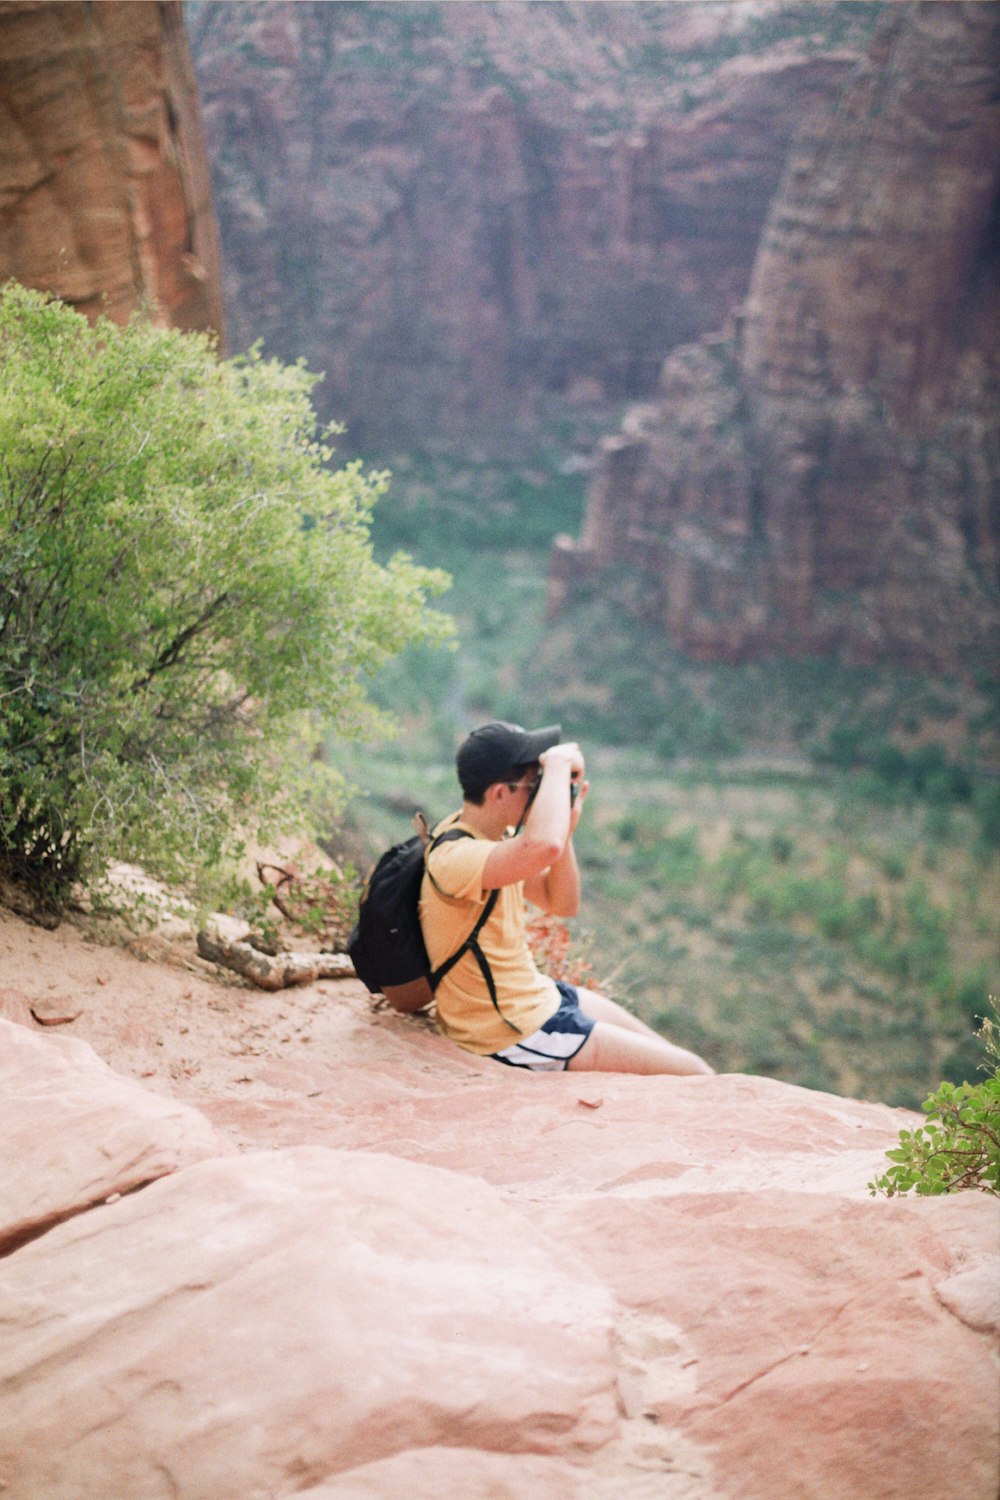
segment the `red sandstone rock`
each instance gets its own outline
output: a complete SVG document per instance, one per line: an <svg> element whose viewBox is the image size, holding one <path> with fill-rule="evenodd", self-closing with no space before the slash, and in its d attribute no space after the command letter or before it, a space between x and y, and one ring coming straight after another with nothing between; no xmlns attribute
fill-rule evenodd
<svg viewBox="0 0 1000 1500"><path fill-rule="evenodd" d="M217 240L195 83L178 0L155 4L105 0L99 5L4 0L0 5L0 282L10 277L55 294L92 316L104 311L121 322L146 302L154 303L163 322L185 329L222 329L222 313Z"/></svg>
<svg viewBox="0 0 1000 1500"><path fill-rule="evenodd" d="M263 337L269 347L326 373L317 400L347 425L354 444L470 441L501 449L519 441L552 390L604 403L651 391L668 348L716 324L745 295L759 232L797 125L832 97L859 54L855 34L834 45L821 31L753 51L747 14L719 6L560 5L443 5L408 14L392 4L296 6L279 3L207 7L192 28L226 256L227 305L235 345Z"/></svg>
<svg viewBox="0 0 1000 1500"><path fill-rule="evenodd" d="M207 1157L226 1153L231 1148L198 1112L179 1102L159 1097L138 1084L113 1073L84 1042L60 1035L34 1035L23 1026L0 1019L0 1252L63 1218Z"/></svg>
<svg viewBox="0 0 1000 1500"><path fill-rule="evenodd" d="M407 1500L442 1500L446 1497L487 1497L491 1500L595 1500L594 1472L584 1473L562 1460L544 1458L529 1454L493 1453L467 1448L435 1447L408 1450L391 1458L350 1468L342 1475L300 1493L296 1500L386 1500L390 1497L403 1497Z"/></svg>
<svg viewBox="0 0 1000 1500"><path fill-rule="evenodd" d="M301 1130L331 1145L384 1151L490 1181L562 1247L582 1259L615 1296L617 1381L624 1417L619 1437L593 1463L581 1497L627 1495L657 1500L674 1480L684 1500L769 1500L779 1493L842 1500L940 1500L953 1476L956 1446L962 1451L964 1494L992 1500L1000 1418L987 1293L1000 1249L1000 1206L980 1195L928 1200L871 1200L866 1184L885 1165L884 1150L914 1117L885 1106L845 1100L760 1078L590 1080L585 1098L602 1100L598 1111L581 1104L580 1081L569 1075L545 1078L427 1073L423 1053L449 1053L441 1040L422 1036L411 1066L401 1057L380 1077L374 1068L340 1081L327 1108L308 1098L243 1104L218 1101L210 1111L219 1125L231 1119L241 1138L291 1143ZM303 1097L328 1076L326 1064L315 1064L297 1079ZM612 1478L606 1491L596 1487L605 1465Z"/></svg>
<svg viewBox="0 0 1000 1500"><path fill-rule="evenodd" d="M349 1469L416 1448L454 1446L583 1462L616 1432L609 1298L601 1285L491 1189L473 1179L380 1156L305 1149L204 1162L26 1246L7 1265L3 1284L4 1346L0 1356L0 1468L10 1500L78 1500L81 1494L137 1498L168 1488L192 1500L286 1494Z"/></svg>
<svg viewBox="0 0 1000 1500"><path fill-rule="evenodd" d="M142 990L151 966L69 935L31 933L34 966L17 966L18 997L27 1005L70 964L109 981L91 988L77 1027L130 1072L146 1068L150 1024L173 1047L196 1045L205 1071L161 1070L156 1086L202 1107L244 1155L200 1163L57 1227L6 1257L1 1275L0 1473L14 1498L146 1500L171 1478L185 1500L284 1500L303 1492L321 1500L469 1500L470 1495L541 1500L942 1500L960 1472L962 1500L994 1500L998 1455L995 1294L1000 1205L978 1193L938 1199L871 1199L866 1188L911 1113L750 1077L664 1078L517 1074L459 1052L417 1019L373 1012L356 984L331 984L274 996L164 979L155 995ZM29 1142L33 1173L58 1177L66 1130ZM85 1057L69 1039L8 1026L0 1037L22 1030L35 1056ZM244 1034L268 1041L239 1049Z"/></svg>
<svg viewBox="0 0 1000 1500"><path fill-rule="evenodd" d="M763 230L747 300L734 331L673 353L664 366L658 403L633 413L618 439L609 444L592 488L581 549L562 548L554 561L552 606L557 608L578 572L616 562L639 564L657 580L646 606L678 646L698 656L736 659L771 651L808 655L840 650L855 661L885 660L931 670L995 669L1000 623L997 601L1000 525L994 499L1000 468L995 428L1000 386L995 206L1000 176L1000 111L994 86L1000 51L1000 14L995 6L923 4L888 8L870 57L836 106L814 116L794 150Z"/></svg>

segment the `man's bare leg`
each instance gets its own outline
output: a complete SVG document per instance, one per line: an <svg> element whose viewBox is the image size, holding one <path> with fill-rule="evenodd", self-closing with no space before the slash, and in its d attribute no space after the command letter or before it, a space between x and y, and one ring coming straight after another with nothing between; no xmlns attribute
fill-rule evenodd
<svg viewBox="0 0 1000 1500"><path fill-rule="evenodd" d="M662 1040L658 1033L619 1003L600 993L583 987L577 987L580 1007L588 1017L596 1021L603 1021L651 1037Z"/></svg>
<svg viewBox="0 0 1000 1500"><path fill-rule="evenodd" d="M668 1041L617 1003L596 992L581 988L578 992L582 1011L597 1023L584 1046L568 1063L568 1070L677 1075L710 1074L715 1071L699 1056Z"/></svg>

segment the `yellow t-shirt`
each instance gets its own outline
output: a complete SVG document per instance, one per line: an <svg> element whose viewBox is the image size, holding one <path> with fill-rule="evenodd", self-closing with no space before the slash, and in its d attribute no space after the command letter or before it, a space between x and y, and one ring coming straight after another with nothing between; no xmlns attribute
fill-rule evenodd
<svg viewBox="0 0 1000 1500"><path fill-rule="evenodd" d="M495 984L500 1014L493 1006L485 979L474 953L466 952L439 984L435 996L439 1029L452 1040L474 1053L484 1056L515 1044L520 1036L530 1035L554 1014L561 1003L554 982L538 972L526 938L526 909L522 883L501 887L497 903L478 939L488 961ZM436 833L452 827L467 829L474 837L445 842L432 852L427 862L434 879L425 874L422 882L419 915L430 962L435 969L454 953L471 932L489 893L482 888L482 872L495 843L467 826L457 814L437 826Z"/></svg>

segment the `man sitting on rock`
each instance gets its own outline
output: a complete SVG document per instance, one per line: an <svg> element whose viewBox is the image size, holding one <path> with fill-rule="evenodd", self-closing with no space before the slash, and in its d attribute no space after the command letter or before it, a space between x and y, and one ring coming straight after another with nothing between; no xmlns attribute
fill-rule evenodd
<svg viewBox="0 0 1000 1500"><path fill-rule="evenodd" d="M435 833L459 827L473 836L439 843L429 854L421 891L420 918L430 963L435 969L464 944L493 891L499 895L478 939L484 963L468 950L440 981L435 995L439 1026L445 1035L474 1054L491 1056L508 1065L535 1070L584 1070L655 1074L707 1074L713 1071L700 1057L669 1042L608 997L544 977L535 964L526 936L525 898L550 915L570 918L579 910L580 876L572 840L588 793L583 756L577 743L561 743L558 725L534 731L496 720L472 732L459 748L456 767L464 798L462 810L439 824Z"/></svg>

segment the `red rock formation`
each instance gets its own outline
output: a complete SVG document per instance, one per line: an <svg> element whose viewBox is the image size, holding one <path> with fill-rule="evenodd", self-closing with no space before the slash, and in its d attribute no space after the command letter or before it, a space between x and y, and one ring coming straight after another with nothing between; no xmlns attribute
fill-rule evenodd
<svg viewBox="0 0 1000 1500"><path fill-rule="evenodd" d="M294 1061L240 1054L238 1087L221 1088L193 1073L155 1079L170 1103L121 1078L110 1105L107 1070L82 1045L0 1020L4 1074L0 1227L30 1221L40 1175L49 1185L43 1228L61 1201L68 1219L7 1256L0 1286L0 1467L9 1500L78 1500L78 1496L312 1496L316 1500L463 1500L488 1493L533 1500L764 1500L787 1495L839 1500L942 1500L961 1473L961 1500L994 1500L998 1446L996 1376L998 1204L978 1193L947 1199L871 1200L865 1185L912 1114L751 1077L519 1076L461 1052L411 1018L372 1016L356 985L314 991L314 1043ZM243 991L216 989L210 1006L193 997L188 1016L220 1053L247 1021ZM120 1004L100 1017L92 995L82 1025L144 1073L147 1041ZM95 1190L135 1185L126 1165L129 1145L160 1161L149 1187L94 1203ZM39 935L46 961L24 997L28 1005L58 971L57 937ZM224 1141L205 1159L212 1132L178 1097L206 1109ZM52 1101L75 1138L70 1159L52 1125Z"/></svg>
<svg viewBox="0 0 1000 1500"><path fill-rule="evenodd" d="M909 665L947 670L996 660L1000 460L996 424L1000 386L996 210L1000 173L1000 114L995 95L1000 15L994 6L933 3L891 8L866 65L835 108L805 131L765 226L744 311L733 334L677 352L665 363L657 404L635 412L607 451L592 489L581 553L563 548L554 565L554 603L581 566L630 561L650 574L649 606L679 646L702 656L736 658L766 651L805 653L842 649L854 660L891 659Z"/></svg>
<svg viewBox="0 0 1000 1500"><path fill-rule="evenodd" d="M70 1036L32 1034L30 1013L22 1026L0 1020L0 1093L6 1112L0 1146L0 1257L64 1220L196 1162L228 1153L232 1148L197 1109L158 1096L107 1067L85 1042Z"/></svg>
<svg viewBox="0 0 1000 1500"><path fill-rule="evenodd" d="M749 10L711 5L621 6L615 4L363 6L265 4L203 7L192 27L226 255L227 305L235 346L262 336L268 348L327 373L318 400L347 425L354 445L478 441L495 448L516 443L550 392L600 403L649 393L668 349L715 325L745 294L760 228L796 127L835 92L858 55L858 31L830 40L831 7L771 6L777 41L754 42Z"/></svg>
<svg viewBox="0 0 1000 1500"><path fill-rule="evenodd" d="M195 81L185 34L180 0L33 3L29 0L4 0L0 5L0 277L52 292L92 317L103 311L122 322L143 303L153 303L162 322L185 329L222 329L219 257Z"/></svg>

